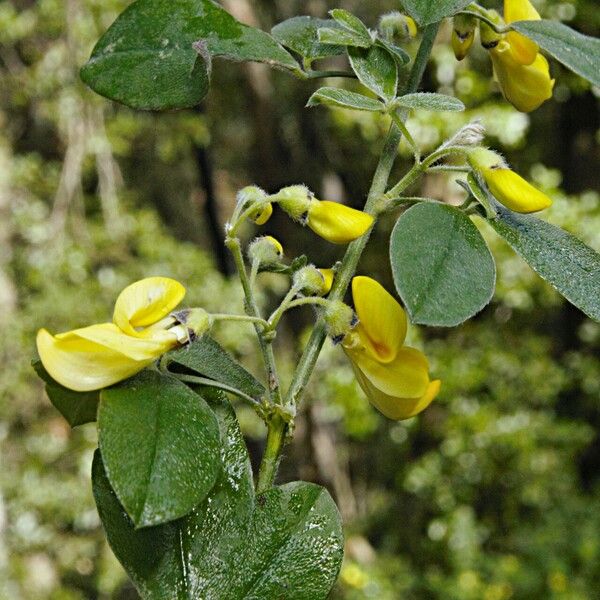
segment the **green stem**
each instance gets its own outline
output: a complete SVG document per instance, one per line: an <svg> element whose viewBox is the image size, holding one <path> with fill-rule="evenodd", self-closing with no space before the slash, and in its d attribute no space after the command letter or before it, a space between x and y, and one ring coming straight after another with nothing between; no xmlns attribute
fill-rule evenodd
<svg viewBox="0 0 600 600"><path fill-rule="evenodd" d="M279 465L281 450L285 441L286 425L285 421L279 416L274 416L269 422L265 452L264 452L259 470L258 480L256 486L257 493L261 493L269 489L272 485Z"/></svg>
<svg viewBox="0 0 600 600"><path fill-rule="evenodd" d="M264 318L246 315L225 314L219 313L215 313L210 315L214 321L228 321L247 322L256 324L260 325L264 328L268 328L268 323Z"/></svg>
<svg viewBox="0 0 600 600"><path fill-rule="evenodd" d="M260 404L257 400L237 389L226 384L207 378L183 374L168 371L170 375L181 381L209 387L213 387L235 395L246 402L256 410L261 408Z"/></svg>
<svg viewBox="0 0 600 600"><path fill-rule="evenodd" d="M300 399L311 375L324 342L326 335L326 327L323 319L319 319L312 333L308 343L301 357L286 397L286 405L296 405ZM372 213L380 195L384 194L397 153L397 149L401 138L401 132L393 122L388 132L380 159L373 178L367 201L365 205L365 211ZM349 245L341 265L336 274L329 299L338 300L343 298L358 264L359 260L371 234L372 228L364 236L356 240ZM412 93L416 92L425 70L429 57L440 23L435 23L425 27L422 40L413 65L404 93Z"/></svg>
<svg viewBox="0 0 600 600"><path fill-rule="evenodd" d="M309 380L326 337L326 329L324 319L320 318L314 328L308 343L300 359L285 400L285 406L295 407L300 399ZM379 162L374 175L364 211L374 214L378 199L385 192L391 171L397 155L398 145L402 135L396 124L391 124ZM270 421L267 439L267 447L261 463L257 488L261 492L273 483L285 439L286 425L284 420ZM372 227L366 234L349 245L341 265L336 274L329 299L338 300L343 298L371 233ZM404 93L416 92L426 67L440 23L435 23L425 27L422 40L418 51Z"/></svg>
<svg viewBox="0 0 600 600"><path fill-rule="evenodd" d="M245 297L245 309L250 317L261 318L259 309L257 304L249 281L245 263L242 254L240 242L238 238L227 237L225 243L231 252L234 260L243 289ZM263 355L271 401L277 404L281 404L281 398L279 382L273 350L271 344L267 342L263 336L258 323L255 323L255 328L261 351Z"/></svg>
<svg viewBox="0 0 600 600"><path fill-rule="evenodd" d="M415 162L416 163L420 162L420 151L414 139L407 128L402 118L394 110L390 114L393 121L399 129L407 141L412 150Z"/></svg>
<svg viewBox="0 0 600 600"><path fill-rule="evenodd" d="M293 299L299 292L299 288L295 286L292 286L285 296L280 304L277 308L271 315L268 320L268 327L270 331L274 331L284 313L288 308Z"/></svg>

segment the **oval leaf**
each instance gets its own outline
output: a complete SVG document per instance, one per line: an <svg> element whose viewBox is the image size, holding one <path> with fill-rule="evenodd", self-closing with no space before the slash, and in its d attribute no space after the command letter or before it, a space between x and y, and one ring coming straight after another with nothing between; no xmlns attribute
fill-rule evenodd
<svg viewBox="0 0 600 600"><path fill-rule="evenodd" d="M600 321L600 254L569 233L544 221L528 215L516 214L497 204L495 207L498 217L489 221L496 232L504 238L509 244L542 278L546 280L562 295L591 318Z"/></svg>
<svg viewBox="0 0 600 600"><path fill-rule="evenodd" d="M590 37L582 34L559 22L544 20L520 21L511 24L511 28L533 40L544 50L560 62L576 73L588 80L594 85L600 86L600 39Z"/></svg>
<svg viewBox="0 0 600 600"><path fill-rule="evenodd" d="M348 30L354 33L361 38L367 43L372 43L371 35L368 29L360 19L351 13L343 9L333 9L329 13L337 23Z"/></svg>
<svg viewBox="0 0 600 600"><path fill-rule="evenodd" d="M451 16L464 9L467 5L471 3L471 0L400 0L405 9L415 21L421 25L425 25L441 21L445 17Z"/></svg>
<svg viewBox="0 0 600 600"><path fill-rule="evenodd" d="M422 109L432 111L461 111L465 110L465 106L462 101L454 97L436 93L421 92L415 93L407 94L396 99L395 103L400 106L412 109Z"/></svg>
<svg viewBox="0 0 600 600"><path fill-rule="evenodd" d="M338 29L342 27L335 21L331 19L322 19L306 16L294 17L276 25L271 31L272 36L285 47L289 48L303 57L311 60L342 54L345 50L344 46L338 46L320 43L318 37L318 29L322 27L333 29Z"/></svg>
<svg viewBox="0 0 600 600"><path fill-rule="evenodd" d="M266 391L263 385L241 365L232 358L230 354L213 339L206 335L195 340L189 345L168 354L166 358L169 365L174 364L182 366L204 376L237 389L254 398L261 398Z"/></svg>
<svg viewBox="0 0 600 600"><path fill-rule="evenodd" d="M359 48L349 48L348 53L352 67L361 83L380 97L388 101L393 99L396 94L398 83L398 69L396 61L392 55L383 47L376 45L367 49Z"/></svg>
<svg viewBox="0 0 600 600"><path fill-rule="evenodd" d="M51 402L54 406L68 422L71 427L74 427L96 421L99 398L99 391L85 392L77 392L64 387L53 379L44 368L40 360L34 360L32 365L38 375L45 383L46 392Z"/></svg>
<svg viewBox="0 0 600 600"><path fill-rule="evenodd" d="M209 90L210 56L222 56L235 60L262 61L298 72L299 66L291 55L266 33L240 23L211 0L137 0L124 11L97 43L88 62L81 71L83 81L99 94L138 109L169 109L196 106Z"/></svg>
<svg viewBox="0 0 600 600"><path fill-rule="evenodd" d="M354 32L343 28L322 27L318 29L318 39L321 44L328 45L335 45L367 48L372 45L372 39L367 40Z"/></svg>
<svg viewBox="0 0 600 600"><path fill-rule="evenodd" d="M455 326L473 316L489 303L495 287L495 264L491 254L479 231L467 216L455 207L441 204L421 203L407 210L397 221L390 240L390 256L393 275L396 288L406 307L412 321L416 323L439 326Z"/></svg>
<svg viewBox="0 0 600 600"><path fill-rule="evenodd" d="M125 509L137 528L170 521L186 514L203 499L213 486L220 470L219 448L220 444L218 424L214 414L203 399L175 378L147 370L115 387L102 391L98 415L99 443L107 473L112 485Z"/></svg>
<svg viewBox="0 0 600 600"><path fill-rule="evenodd" d="M318 90L312 95L308 101L307 106L312 107L323 104L325 105L358 110L377 112L384 110L384 106L378 101L358 93L336 88L323 87Z"/></svg>
<svg viewBox="0 0 600 600"><path fill-rule="evenodd" d="M137 531L119 503L106 475L100 454L96 453L92 473L94 496L111 547L143 598L176 598L194 600L201 598L225 598L232 600L255 598L285 598L289 600L325 600L334 584L343 557L343 541L339 513L327 491L317 485L299 482L272 488L257 498L254 494L249 458L235 415L226 403L213 406L221 428L223 471L217 483L206 499L188 515L179 521Z"/></svg>

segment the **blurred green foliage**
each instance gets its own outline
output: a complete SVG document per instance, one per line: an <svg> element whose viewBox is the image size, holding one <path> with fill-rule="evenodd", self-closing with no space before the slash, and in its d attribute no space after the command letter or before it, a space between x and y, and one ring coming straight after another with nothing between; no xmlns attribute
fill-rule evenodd
<svg viewBox="0 0 600 600"><path fill-rule="evenodd" d="M386 125L371 115L301 108L313 90L281 73L216 63L212 91L202 113L142 114L109 104L86 90L76 76L98 36L127 3L122 0L11 0L0 3L0 353L3 365L0 389L0 599L135 598L135 594L105 543L91 495L89 472L97 435L92 424L72 431L48 402L30 366L36 330L43 325L54 332L109 318L116 293L132 280L156 273L177 278L189 288L186 303L217 311L242 309L237 282L218 272L211 257L219 231L210 225L208 208L217 197L216 217L224 220L237 187L255 182L273 191L281 184L304 182L323 195L361 205ZM416 598L493 600L541 598L594 600L600 589L600 328L562 300L485 226L481 226L498 262L498 284L493 303L478 317L454 330L411 330L411 344L425 346L435 375L444 381L440 399L419 418L395 424L379 416L364 399L340 350L327 345L315 373L297 435L286 456L280 479L306 478L329 486L344 514L347 536L346 560L334 597L346 600ZM424 82L429 90L456 94L469 106L465 114L415 116L407 125L423 148L432 148L466 121L479 115L489 131L489 143L504 150L515 167L555 197L555 204L544 216L600 250L599 152L600 126L597 92L556 65L556 99L529 117L516 112L498 96L486 54L478 47L464 63L455 63L445 29ZM309 11L319 15L338 4L358 12L371 26L380 10L397 7L395 2L261 1L228 3L265 28L286 17ZM320 267L331 263L340 253L276 215L266 229L282 240L288 255L307 250ZM599 35L600 15L594 0L536 2L544 16L563 19L588 34ZM284 376L290 373L312 313L300 311L276 344ZM393 217L384 221L360 268L392 287L384 259ZM258 361L250 332L220 325L219 339L257 373ZM451 202L460 201L460 190L450 177L440 175L427 179L422 192ZM238 407L254 455L264 432L252 415ZM279 276L263 276L266 303L282 291Z"/></svg>

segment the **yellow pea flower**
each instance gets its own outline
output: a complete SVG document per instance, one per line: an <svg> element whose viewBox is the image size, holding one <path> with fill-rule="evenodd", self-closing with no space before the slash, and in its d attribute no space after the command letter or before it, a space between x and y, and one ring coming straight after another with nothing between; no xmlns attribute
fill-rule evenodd
<svg viewBox="0 0 600 600"><path fill-rule="evenodd" d="M316 234L330 242L338 244L348 243L362 236L372 226L374 219L372 215L335 202L318 200L313 198L308 209L307 224Z"/></svg>
<svg viewBox="0 0 600 600"><path fill-rule="evenodd" d="M521 112L530 112L536 109L545 101L551 98L555 81L550 77L548 60L538 52L531 64L525 65L518 61L512 45L504 38L494 47L489 50L494 69L495 75L507 100Z"/></svg>
<svg viewBox="0 0 600 600"><path fill-rule="evenodd" d="M131 284L122 291L116 301L112 323L101 323L52 336L46 329L39 329L36 340L38 351L42 364L51 377L64 386L75 391L89 391L103 388L125 379L140 371L176 345L187 340L187 328L176 324L176 319L168 316L184 297L185 289L180 283L172 279L161 277L151 277Z"/></svg>
<svg viewBox="0 0 600 600"><path fill-rule="evenodd" d="M537 58L539 47L534 41L514 31L510 31L506 38L511 48L514 60L524 65L531 65ZM540 16L529 0L504 0L504 19L507 24L522 20L541 20Z"/></svg>
<svg viewBox="0 0 600 600"><path fill-rule="evenodd" d="M515 212L524 213L536 212L547 208L552 204L552 200L545 194L533 186L511 169L500 155L490 150L482 148L478 148L471 151L468 158L470 164L477 173L482 177L493 196L504 205Z"/></svg>
<svg viewBox="0 0 600 600"><path fill-rule="evenodd" d="M404 345L407 328L407 318L401 306L379 283L369 277L359 276L352 279L352 293L355 309L359 322L354 330L344 338L343 347L352 365L359 384L371 403L388 418L398 420L410 418L425 409L437 395L441 384L440 380L430 381L428 361L422 352Z"/></svg>

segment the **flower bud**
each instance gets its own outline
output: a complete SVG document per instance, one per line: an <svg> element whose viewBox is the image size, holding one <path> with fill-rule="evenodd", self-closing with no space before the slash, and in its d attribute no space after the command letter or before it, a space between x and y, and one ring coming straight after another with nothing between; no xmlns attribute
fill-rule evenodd
<svg viewBox="0 0 600 600"><path fill-rule="evenodd" d="M510 46L513 57L517 62L523 65L531 65L536 59L540 47L532 40L514 31L509 31L506 38ZM517 21L524 20L540 20L541 17L529 0L504 0L504 19L507 24Z"/></svg>
<svg viewBox="0 0 600 600"><path fill-rule="evenodd" d="M256 205L256 210L249 215L249 218L258 225L262 225L268 221L273 211L271 204L264 202L267 200L268 196L264 190L256 186L247 186L238 192L237 197L238 206L242 209L250 208L251 206Z"/></svg>
<svg viewBox="0 0 600 600"><path fill-rule="evenodd" d="M337 300L328 302L324 316L328 334L336 344L341 342L344 338L357 325L358 320L353 309L341 301Z"/></svg>
<svg viewBox="0 0 600 600"><path fill-rule="evenodd" d="M191 341L207 332L212 326L212 319L208 312L201 308L195 308L191 309L186 309L173 314L173 316L180 324L168 330L177 334L179 343L183 343Z"/></svg>
<svg viewBox="0 0 600 600"><path fill-rule="evenodd" d="M321 201L313 199L307 215L307 224L315 233L324 239L333 243L340 244L348 243L364 235L372 225L375 218L371 215L336 202L328 201Z"/></svg>
<svg viewBox="0 0 600 600"><path fill-rule="evenodd" d="M300 290L303 294L308 296L317 295L321 296L327 293L332 285L327 286L327 282L323 273L313 265L308 265L295 272L293 276L293 283L296 288Z"/></svg>
<svg viewBox="0 0 600 600"><path fill-rule="evenodd" d="M477 22L475 18L467 15L456 15L453 20L452 47L456 58L460 61L464 59L471 47L473 43L475 35L475 30Z"/></svg>
<svg viewBox="0 0 600 600"><path fill-rule="evenodd" d="M391 41L395 38L402 40L416 37L417 33L417 27L415 22L412 18L397 11L394 11L381 16L379 24L379 30L385 38Z"/></svg>
<svg viewBox="0 0 600 600"><path fill-rule="evenodd" d="M305 185L295 185L283 188L276 194L270 197L272 200L277 202L282 209L294 220L305 224L308 216L308 212L314 197L311 191Z"/></svg>
<svg viewBox="0 0 600 600"><path fill-rule="evenodd" d="M496 47L505 35L496 32L488 23L481 21L479 25L480 29L480 38L481 44L485 49L489 50ZM501 19L496 11L488 10L488 16L495 22L501 23Z"/></svg>
<svg viewBox="0 0 600 600"><path fill-rule="evenodd" d="M515 212L526 213L536 212L547 208L552 204L552 200L545 194L534 187L519 175L510 169L502 156L490 150L482 148L476 148L469 153L468 161L478 175L480 180L484 181L492 195L502 204Z"/></svg>
<svg viewBox="0 0 600 600"><path fill-rule="evenodd" d="M261 236L254 239L249 246L248 251L248 255L251 261L263 265L273 264L279 262L283 256L283 248L278 240L271 236Z"/></svg>
<svg viewBox="0 0 600 600"><path fill-rule="evenodd" d="M322 275L325 283L324 288L322 295L328 294L332 287L335 274L335 271L332 269L319 269L319 271Z"/></svg>

